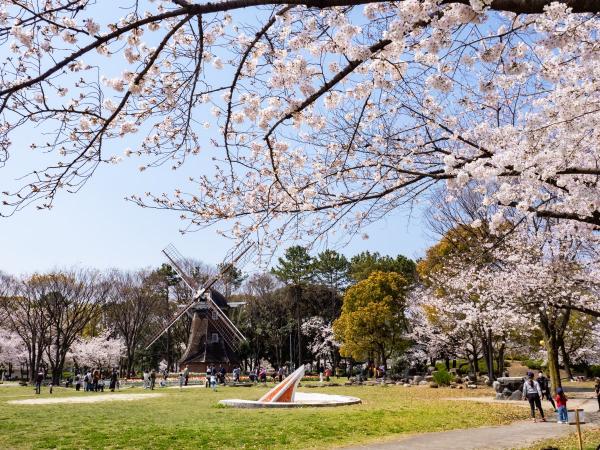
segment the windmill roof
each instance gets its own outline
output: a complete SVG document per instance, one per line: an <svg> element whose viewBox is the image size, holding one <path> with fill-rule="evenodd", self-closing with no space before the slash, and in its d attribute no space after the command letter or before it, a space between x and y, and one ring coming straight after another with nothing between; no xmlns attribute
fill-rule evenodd
<svg viewBox="0 0 600 450"><path fill-rule="evenodd" d="M211 296L213 301L221 308L228 308L228 304L227 300L223 294L222 294L218 291L214 289L211 289Z"/></svg>

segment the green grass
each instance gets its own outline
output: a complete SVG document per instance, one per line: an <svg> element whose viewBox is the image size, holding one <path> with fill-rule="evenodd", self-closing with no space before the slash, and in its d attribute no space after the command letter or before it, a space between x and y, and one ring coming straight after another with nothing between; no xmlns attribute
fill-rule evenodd
<svg viewBox="0 0 600 450"><path fill-rule="evenodd" d="M249 410L221 407L216 403L222 398L239 398L256 399L266 391L264 387L242 388L221 388L216 392L204 389L157 389L166 396L160 398L128 402L108 402L92 404L68 404L27 406L6 404L8 400L34 398L33 389L21 387L0 387L0 448L74 448L258 448L263 449L324 448L390 438L395 435L508 423L526 417L526 410L515 406L483 404L445 400L449 397L481 395L492 395L490 390L463 391L447 389L363 386L313 389L309 392L321 392L359 396L364 404L337 408L305 408L290 410ZM96 394L56 388L53 397ZM145 394L141 388L128 388L120 393ZM40 397L50 397L46 390Z"/></svg>

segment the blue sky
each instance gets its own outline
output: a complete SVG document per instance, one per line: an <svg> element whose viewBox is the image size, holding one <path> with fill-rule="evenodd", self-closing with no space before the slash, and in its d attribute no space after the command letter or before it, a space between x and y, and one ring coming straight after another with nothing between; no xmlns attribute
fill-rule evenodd
<svg viewBox="0 0 600 450"><path fill-rule="evenodd" d="M213 264L218 263L232 244L209 229L181 235L178 231L182 224L176 213L143 209L123 200L126 195L143 191L160 185L162 171L139 173L135 168L127 166L105 166L100 169L81 192L74 195L63 195L58 198L55 207L49 211L39 211L32 207L23 210L8 218L0 218L0 270L14 275L77 265L102 269L114 267L130 269L160 265L163 261L160 250L171 242L185 255ZM338 251L350 256L365 249L391 255L400 253L413 258L422 255L430 241L417 213L409 221L408 212L399 212L365 229L370 237L367 241L358 236ZM13 179L22 174L17 165L8 164L0 173L1 180ZM250 271L257 269L249 265L245 270ZM27 158L35 158L35 154L30 154Z"/></svg>
<svg viewBox="0 0 600 450"><path fill-rule="evenodd" d="M146 210L125 201L124 197L134 194L170 192L191 174L206 171L206 158L191 159L181 171L173 172L167 168L151 169L140 173L137 168L141 161L133 159L116 166L100 166L95 175L79 193L74 195L63 193L57 198L53 210L40 211L30 207L8 218L0 218L0 271L17 274L74 266L133 269L160 265L164 261L160 251L171 242L185 255L213 265L219 262L233 243L218 236L213 228L183 235L177 230L185 224L180 221L176 212ZM391 255L402 254L414 258L419 257L432 242L422 225L420 210L415 210L410 217L409 211L399 211L364 230L371 238L365 241L358 235L348 244L336 249L349 256L365 250L369 250ZM45 156L28 149L30 142L42 139L42 129L21 129L14 137L10 160L0 171L0 191L16 187L17 179L33 168L45 167L40 162ZM110 59L102 59L102 73L108 75L122 68L119 54ZM135 147L135 137L123 142L112 142L108 154L121 155L127 146ZM108 14L103 10L97 18L101 21ZM250 265L246 271L257 270ZM209 142L211 136L207 134L205 142Z"/></svg>

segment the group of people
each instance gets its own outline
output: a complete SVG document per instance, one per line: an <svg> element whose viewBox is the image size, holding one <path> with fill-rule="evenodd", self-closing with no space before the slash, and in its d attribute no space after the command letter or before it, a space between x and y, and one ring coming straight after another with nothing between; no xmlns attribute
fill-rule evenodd
<svg viewBox="0 0 600 450"><path fill-rule="evenodd" d="M523 385L522 394L523 399L528 401L530 405L532 421L537 421L535 414L536 407L539 412L542 422L546 421L545 415L541 403L543 399L548 400L552 406L554 411L558 413L558 423L568 423L566 408L567 399L561 387L557 389L556 404L553 398L550 389L550 380L540 371L536 380L533 372L528 372L527 377Z"/></svg>
<svg viewBox="0 0 600 450"><path fill-rule="evenodd" d="M567 405L568 399L562 387L556 388L556 396L553 398L551 391L550 381L541 370L535 379L533 372L528 372L527 377L523 385L522 393L523 399L529 401L531 412L531 417L534 422L537 421L535 411L537 408L542 422L546 422L545 415L542 406L542 400L545 399L550 402L555 413L557 413L557 423L562 424L568 424L569 420L568 416ZM596 379L595 389L595 393L598 403L598 409L600 412L600 379Z"/></svg>
<svg viewBox="0 0 600 450"><path fill-rule="evenodd" d="M88 370L85 374L76 373L74 383L76 391L80 391L82 387L85 392L103 392L107 384L107 378L108 380L108 386L112 393L116 389L120 389L120 383L117 369L113 369L111 373L107 375L99 369L92 370Z"/></svg>

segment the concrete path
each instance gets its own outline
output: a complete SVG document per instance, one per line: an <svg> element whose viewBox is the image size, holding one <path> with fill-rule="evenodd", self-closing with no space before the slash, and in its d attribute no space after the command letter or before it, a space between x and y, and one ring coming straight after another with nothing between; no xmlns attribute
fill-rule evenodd
<svg viewBox="0 0 600 450"><path fill-rule="evenodd" d="M12 400L5 402L9 404L22 405L62 404L63 403L94 403L112 401L127 401L142 400L160 397L164 395L159 393L149 393L145 394L101 394L85 396L58 397L52 398L33 398L21 400Z"/></svg>
<svg viewBox="0 0 600 450"><path fill-rule="evenodd" d="M351 447L344 447L345 450L422 450L499 450L525 448L532 445L538 441L546 439L559 438L575 432L575 426L559 424L555 422L555 415L551 409L545 414L550 421L546 423L539 422L522 421L502 426L461 429L444 432L427 433L405 437L385 442L367 444ZM591 414L597 412L597 401L593 399L587 399L577 400L573 399L569 404L570 408L584 408L587 420L597 420L596 414ZM583 425L584 429L596 425L590 424Z"/></svg>

